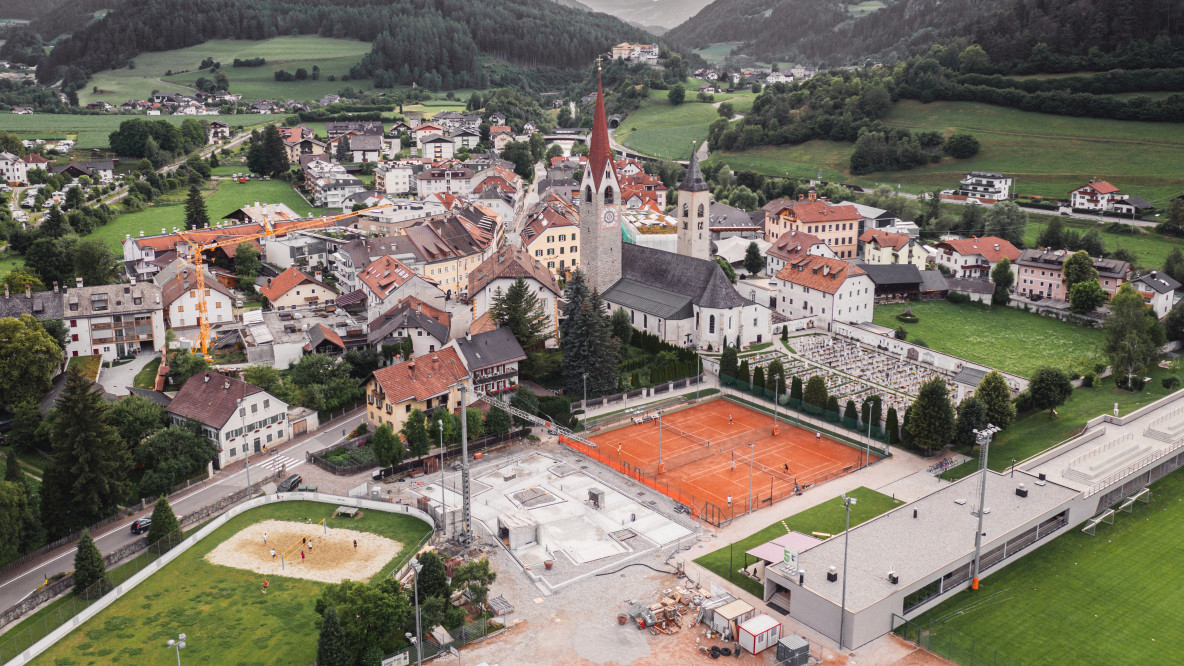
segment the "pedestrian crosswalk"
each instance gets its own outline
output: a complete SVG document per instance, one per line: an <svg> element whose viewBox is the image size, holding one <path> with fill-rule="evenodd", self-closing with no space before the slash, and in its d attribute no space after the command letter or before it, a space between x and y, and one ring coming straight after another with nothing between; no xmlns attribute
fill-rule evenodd
<svg viewBox="0 0 1184 666"><path fill-rule="evenodd" d="M270 455L261 461L252 465L254 467L262 467L271 470L277 470L283 467L290 470L304 463L304 459L299 459L286 455Z"/></svg>

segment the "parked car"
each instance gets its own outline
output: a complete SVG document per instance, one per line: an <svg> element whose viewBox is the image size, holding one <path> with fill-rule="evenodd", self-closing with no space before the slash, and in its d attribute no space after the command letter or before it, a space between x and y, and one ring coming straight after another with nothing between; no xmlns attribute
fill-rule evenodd
<svg viewBox="0 0 1184 666"><path fill-rule="evenodd" d="M146 517L138 519L131 524L131 533L138 535L149 530L151 523L151 519Z"/></svg>
<svg viewBox="0 0 1184 666"><path fill-rule="evenodd" d="M277 492L290 492L295 490L302 484L302 477L298 474L292 474L279 483L277 487Z"/></svg>

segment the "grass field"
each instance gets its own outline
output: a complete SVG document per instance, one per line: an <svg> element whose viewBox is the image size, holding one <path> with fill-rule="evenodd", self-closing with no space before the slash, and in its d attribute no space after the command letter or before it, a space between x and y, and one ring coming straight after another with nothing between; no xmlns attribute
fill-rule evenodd
<svg viewBox="0 0 1184 666"><path fill-rule="evenodd" d="M199 76L213 77L208 71L197 71L203 58L211 57L220 62L230 82L230 92L243 94L245 99L275 98L309 100L350 87L369 90L370 80L342 82L341 77L371 49L367 42L311 36L287 36L258 41L234 40L213 40L188 48L140 54L135 60L137 67L99 72L90 81L91 87L79 91L80 103L84 105L97 99L120 105L129 99L145 99L154 91L192 94L195 90L191 86ZM274 73L282 68L293 74L301 66L310 71L314 65L320 66L320 80L281 82L274 81ZM235 57L244 59L262 57L268 60L264 66L250 68L231 67ZM327 81L329 75L337 76L337 81ZM167 75L169 70L184 73Z"/></svg>
<svg viewBox="0 0 1184 666"><path fill-rule="evenodd" d="M22 139L40 138L55 139L74 138L77 142L76 149L108 148L108 135L118 128L120 123L131 118L144 118L150 120L165 120L179 126L183 121L192 116L182 116L92 115L45 114L17 115L0 113L0 130L17 134ZM203 116L197 119L207 121L220 120L227 123L232 128L249 127L277 120L276 116L240 115L227 115Z"/></svg>
<svg viewBox="0 0 1184 666"><path fill-rule="evenodd" d="M203 559L217 545L248 525L267 519L296 521L328 519L329 527L372 532L398 541L404 548L398 553L391 553L391 561L374 579L386 576L431 528L411 516L372 511L357 520L331 518L335 505L293 502L270 505L252 510L234 518L44 653L34 664L79 664L120 662L142 664L172 664L176 654L163 646L168 637L185 632L189 643L182 656L184 663L310 663L315 656L317 638L314 604L325 584L301 579L271 576L267 596L259 593L262 576L245 570L214 565Z"/></svg>
<svg viewBox="0 0 1184 666"><path fill-rule="evenodd" d="M312 208L307 201L287 183L280 181L265 181L253 180L243 184L214 180L205 191L206 205L211 221L221 220L225 215L245 205L252 205L255 201L270 203L285 203L299 215L324 212L328 209ZM170 231L175 226L180 227L184 225L184 201L187 191L180 190L158 200L157 204L140 211L121 215L107 225L99 228L87 237L105 240L118 254L127 233L136 238L141 230L147 235L159 234L162 227Z"/></svg>
<svg viewBox="0 0 1184 666"><path fill-rule="evenodd" d="M840 499L836 498L779 521L751 535L696 559L696 563L735 583L747 591L759 597L763 596L763 590L760 584L736 572L744 565L744 554L748 550L786 534L787 529L809 535L814 531L837 535L843 532L845 524L845 512ZM864 487L859 487L846 494L850 497L855 497L858 501L851 511L851 525L854 526L876 517L903 503L890 497Z"/></svg>
<svg viewBox="0 0 1184 666"><path fill-rule="evenodd" d="M740 42L729 42L725 43L717 43L705 48L695 49L694 52L710 64L721 65L725 63L727 58L737 47L743 44Z"/></svg>
<svg viewBox="0 0 1184 666"><path fill-rule="evenodd" d="M1103 359L1099 355L1104 340L1101 329L1086 328L1009 307L987 308L978 304L954 304L943 300L904 304L880 305L875 308L874 323L894 328L903 325L909 334L908 341L923 340L930 348L1028 378L1039 367L1049 365L1070 371L1075 369L1084 372ZM920 318L917 324L903 324L895 317L909 307Z"/></svg>
<svg viewBox="0 0 1184 666"><path fill-rule="evenodd" d="M1058 417L1050 419L1047 411L1026 413L994 438L989 451L988 466L997 471L1008 469L1012 459L1022 461L1078 434L1089 420L1103 414L1113 414L1113 407L1117 402L1120 415L1129 413L1168 395L1170 391L1163 388L1160 380L1174 373L1156 367L1150 374L1152 381L1140 392L1136 393L1117 389L1112 379L1103 380L1100 387L1075 389L1068 401L1057 409ZM962 478L977 470L977 463L959 465L943 475L946 479Z"/></svg>
<svg viewBox="0 0 1184 666"><path fill-rule="evenodd" d="M983 145L979 155L967 160L944 159L938 164L901 172L880 172L860 177L846 176L853 144L814 140L797 146L766 147L737 153L723 153L712 156L735 169L751 169L772 175L813 177L821 170L826 178L872 186L880 183L901 184L909 191L954 187L963 173L973 170L1004 172L1015 177L1017 194L1065 197L1068 191L1094 177L1104 177L1124 190L1161 206L1184 186L1184 125L1169 123L1133 122L1042 114L968 102L934 102L927 105L905 99L893 105L885 124L920 131L966 132L977 137Z"/></svg>
<svg viewBox="0 0 1184 666"><path fill-rule="evenodd" d="M1184 521L1184 475L1178 471L1153 484L1150 503L1136 502L1132 513L1118 513L1114 525L1100 524L1094 537L1074 530L1048 543L984 580L978 592L963 591L915 620L925 630L932 625L934 645L947 645L949 633L941 633L944 626L974 640L980 654L991 648L1010 657L1010 664L1021 658L1024 665L1085 664L1167 664L1184 662L1184 648L1173 629L1184 612L1184 597L1177 593L1184 583L1184 569L1178 566L1184 535L1177 527Z"/></svg>
<svg viewBox="0 0 1184 666"><path fill-rule="evenodd" d="M143 367L135 376L133 380L133 387L143 389L153 389L155 385L155 381L161 362L161 358L155 358Z"/></svg>

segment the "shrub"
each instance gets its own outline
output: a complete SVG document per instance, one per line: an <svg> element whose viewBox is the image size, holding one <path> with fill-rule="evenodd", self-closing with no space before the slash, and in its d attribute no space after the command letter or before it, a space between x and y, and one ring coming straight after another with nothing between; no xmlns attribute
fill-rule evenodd
<svg viewBox="0 0 1184 666"><path fill-rule="evenodd" d="M947 300L952 303L959 304L965 304L970 302L971 300L969 295L961 292L952 291L948 293Z"/></svg>
<svg viewBox="0 0 1184 666"><path fill-rule="evenodd" d="M894 332L896 339L902 340L907 340L908 332L903 326L898 326Z"/></svg>
<svg viewBox="0 0 1184 666"><path fill-rule="evenodd" d="M1161 384L1166 390L1171 390L1178 386L1182 383L1179 378L1174 376L1170 376L1162 379Z"/></svg>
<svg viewBox="0 0 1184 666"><path fill-rule="evenodd" d="M928 348L928 346L924 340L920 339L916 339L911 342L915 345L924 348Z"/></svg>
<svg viewBox="0 0 1184 666"><path fill-rule="evenodd" d="M1107 366L1103 363L1099 363L1094 366L1094 371L1097 375L1101 375L1105 370Z"/></svg>
<svg viewBox="0 0 1184 666"><path fill-rule="evenodd" d="M900 321L906 323L917 323L919 319L911 310L910 308L895 316Z"/></svg>
<svg viewBox="0 0 1184 666"><path fill-rule="evenodd" d="M1091 388L1095 386L1097 382L1097 377L1095 373L1091 372L1087 372L1082 379L1082 388Z"/></svg>

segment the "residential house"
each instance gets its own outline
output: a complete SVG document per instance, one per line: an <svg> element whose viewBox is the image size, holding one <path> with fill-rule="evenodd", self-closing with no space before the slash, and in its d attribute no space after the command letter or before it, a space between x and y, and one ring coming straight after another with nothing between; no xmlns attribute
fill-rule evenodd
<svg viewBox="0 0 1184 666"><path fill-rule="evenodd" d="M491 126L490 131L490 137L494 150L500 153L514 139L512 129L508 126L499 124Z"/></svg>
<svg viewBox="0 0 1184 666"><path fill-rule="evenodd" d="M480 141L480 132L472 127L464 126L466 127L460 127L450 132L450 136L457 149L464 148L471 150L476 148Z"/></svg>
<svg viewBox="0 0 1184 666"><path fill-rule="evenodd" d="M430 123L423 123L410 130L410 137L418 148L422 140L429 136L435 136L442 135L445 131L444 127L438 124Z"/></svg>
<svg viewBox="0 0 1184 666"><path fill-rule="evenodd" d="M305 333L308 342L304 345L303 350L305 354L320 354L334 356L339 356L346 351L346 344L338 333L323 324L317 323L309 328Z"/></svg>
<svg viewBox="0 0 1184 666"><path fill-rule="evenodd" d="M62 174L75 179L85 175L91 179L95 184L112 182L114 175L114 163L108 159L107 161L94 161L74 162L52 168L54 174Z"/></svg>
<svg viewBox="0 0 1184 666"><path fill-rule="evenodd" d="M327 266L329 261L326 237L317 235L298 232L284 237L267 239L263 246L264 260L270 265L281 270L294 266L301 270L314 269L319 266Z"/></svg>
<svg viewBox="0 0 1184 666"><path fill-rule="evenodd" d="M1123 193L1115 186L1104 180L1091 180L1089 184L1080 187L1070 192L1070 204L1073 209L1092 210L1132 215L1143 212L1152 208L1151 204L1140 198Z"/></svg>
<svg viewBox="0 0 1184 666"><path fill-rule="evenodd" d="M1024 249L1015 264L1016 281L1015 290L1019 295L1034 299L1046 298L1059 301L1068 301L1069 295L1063 280L1063 264L1073 253L1066 250L1052 250ZM1093 266L1098 273L1100 286L1111 296L1130 278L1131 266L1126 261L1092 257Z"/></svg>
<svg viewBox="0 0 1184 666"><path fill-rule="evenodd" d="M34 113L33 107L25 106L17 106L13 107L11 113L21 115L30 115Z"/></svg>
<svg viewBox="0 0 1184 666"><path fill-rule="evenodd" d="M499 112L493 112L487 117L488 123L492 126L501 126L506 124L507 117L503 113Z"/></svg>
<svg viewBox="0 0 1184 666"><path fill-rule="evenodd" d="M520 232L521 244L537 261L545 263L546 267L557 276L565 277L579 265L579 220L577 210L569 205L552 204L542 206L534 211L525 221Z"/></svg>
<svg viewBox="0 0 1184 666"><path fill-rule="evenodd" d="M0 178L10 186L14 187L25 184L27 181L28 164L21 158L14 154L7 152L0 152Z"/></svg>
<svg viewBox="0 0 1184 666"><path fill-rule="evenodd" d="M657 44L653 44L629 43L625 42L612 47L612 59L623 60L630 62L657 65L659 54L659 49Z"/></svg>
<svg viewBox="0 0 1184 666"><path fill-rule="evenodd" d="M862 249L861 253L865 264L912 264L919 270L924 270L929 257L918 241L906 235L888 233L878 229L868 229L858 238Z"/></svg>
<svg viewBox="0 0 1184 666"><path fill-rule="evenodd" d="M369 322L368 343L379 350L386 345L400 344L407 339L412 340L413 350L412 357L418 357L442 349L451 339L451 316L447 311L432 305L414 296L406 296L387 311Z"/></svg>
<svg viewBox="0 0 1184 666"><path fill-rule="evenodd" d="M492 395L513 390L517 387L519 364L526 359L526 355L511 331L507 328L502 327L483 333L471 334L454 340L449 344L456 349L471 378L471 388L483 394Z"/></svg>
<svg viewBox="0 0 1184 666"><path fill-rule="evenodd" d="M1180 283L1167 274L1160 271L1153 271L1134 279L1130 282L1143 296L1147 304L1155 313L1158 318L1163 319L1176 304Z"/></svg>
<svg viewBox="0 0 1184 666"><path fill-rule="evenodd" d="M150 282L139 282L89 287L85 287L81 278L76 278L76 288L63 291L62 317L66 324L70 338L65 349L68 356L102 355L104 361L146 352L161 352L165 343L164 309L161 288Z"/></svg>
<svg viewBox="0 0 1184 666"><path fill-rule="evenodd" d="M709 224L711 240L716 241L733 237L737 237L756 240L764 236L764 216L763 212L750 213L717 201L712 201L709 205Z"/></svg>
<svg viewBox="0 0 1184 666"><path fill-rule="evenodd" d="M275 277L266 279L266 284L258 290L275 311L316 309L335 304L336 292L330 287L319 280L304 273L295 266L291 266Z"/></svg>
<svg viewBox="0 0 1184 666"><path fill-rule="evenodd" d="M215 120L209 123L209 143L214 143L230 137L229 125L222 121Z"/></svg>
<svg viewBox="0 0 1184 666"><path fill-rule="evenodd" d="M163 304L168 328L181 329L200 325L199 303L201 299L197 291L196 270L193 266L186 266L172 274L171 278L160 282ZM235 297L232 291L205 269L204 282L204 290L207 318L210 325L233 322L235 318L233 312Z"/></svg>
<svg viewBox="0 0 1184 666"><path fill-rule="evenodd" d="M961 180L955 195L998 201L1007 200L1010 196L1010 191L1014 181L1012 177L1007 177L997 173L973 171Z"/></svg>
<svg viewBox="0 0 1184 666"><path fill-rule="evenodd" d="M374 182L375 190L387 194L395 195L412 193L415 189L415 183L414 179L415 167L412 163L402 162L382 162L375 167L374 174Z"/></svg>
<svg viewBox="0 0 1184 666"><path fill-rule="evenodd" d="M923 280L921 272L915 265L908 263L858 264L858 268L864 271L872 281L875 287L875 302L899 302L920 299Z"/></svg>
<svg viewBox="0 0 1184 666"><path fill-rule="evenodd" d="M381 121L373 121L353 120L351 121L330 121L325 123L325 129L327 138L331 140L335 139L340 136L350 133L366 136L383 136L384 130Z"/></svg>
<svg viewBox="0 0 1184 666"><path fill-rule="evenodd" d="M277 222L299 220L300 216L285 203L261 203L257 201L253 205L245 206L226 215L223 219L235 221L241 223L249 223L275 225Z"/></svg>
<svg viewBox="0 0 1184 666"><path fill-rule="evenodd" d="M370 263L357 275L367 304L367 321L373 321L409 296L414 296L422 302L429 303L436 307L443 307L446 300L445 295L434 281L426 279L394 257L388 255L377 258Z"/></svg>
<svg viewBox="0 0 1184 666"><path fill-rule="evenodd" d="M868 230L877 229L885 232L905 235L915 238L919 237L919 227L913 222L904 222L895 214L886 210L849 201L843 201L838 205L853 206L860 215L860 221L859 230L861 235ZM859 249L861 254L862 245Z"/></svg>
<svg viewBox="0 0 1184 666"><path fill-rule="evenodd" d="M306 186L315 205L330 208L341 208L345 199L351 195L367 190L361 180L348 174L343 167L335 163L328 163L317 160L309 163L306 169Z"/></svg>
<svg viewBox="0 0 1184 666"><path fill-rule="evenodd" d="M183 426L191 420L201 423L203 435L216 445L217 453L213 461L214 468L219 469L252 453L262 454L266 446L275 446L289 440L290 434L287 424L288 404L260 388L239 379L208 370L192 376L180 389L166 409L172 425Z"/></svg>
<svg viewBox="0 0 1184 666"><path fill-rule="evenodd" d="M347 150L350 156L350 161L357 163L368 162L377 162L381 159L382 145L382 135L360 135L351 133L339 137L332 141L345 141L347 145ZM336 148L335 143L331 149L335 154Z"/></svg>
<svg viewBox="0 0 1184 666"><path fill-rule="evenodd" d="M473 304L473 318L478 318L488 312L497 293L505 293L519 277L524 279L530 291L536 295L544 310L549 316L551 327L556 336L548 340L547 346L556 346L562 293L555 275L539 260L529 255L525 249L507 243L491 257L484 261L468 274L467 296Z"/></svg>
<svg viewBox="0 0 1184 666"><path fill-rule="evenodd" d="M775 275L788 263L806 254L831 258L836 258L834 252L817 236L794 230L780 236L774 244L765 252L766 260L766 274Z"/></svg>
<svg viewBox="0 0 1184 666"><path fill-rule="evenodd" d="M368 212L350 221L347 226L358 231L386 236L391 236L416 223L440 219L448 214L448 210L440 201L431 199L423 201L400 199L393 199L388 207L378 210ZM384 253L380 253L371 256L379 256Z"/></svg>
<svg viewBox="0 0 1184 666"><path fill-rule="evenodd" d="M435 161L440 161L452 159L455 153L456 145L453 139L437 134L431 134L421 138L419 142L420 154L423 157Z"/></svg>
<svg viewBox="0 0 1184 666"><path fill-rule="evenodd" d="M801 196L796 200L780 198L766 204L762 209L765 214L764 228L765 239L774 242L783 234L796 230L817 236L828 245L839 259L854 259L857 252L857 242L860 214L853 206L833 205L825 199L818 199L812 190L807 198Z"/></svg>
<svg viewBox="0 0 1184 666"><path fill-rule="evenodd" d="M944 266L949 270L952 277L984 280L989 280L991 271L1000 260L1007 258L1013 265L1020 257L1020 250L1003 238L988 236L940 241L936 246L938 253L934 256L936 263Z"/></svg>
<svg viewBox="0 0 1184 666"><path fill-rule="evenodd" d="M875 292L875 285L863 269L846 261L807 254L802 254L782 268L776 275L778 291L777 311L790 319L813 318L820 322L836 321L846 323L860 323L872 321Z"/></svg>
<svg viewBox="0 0 1184 666"><path fill-rule="evenodd" d="M425 199L433 194L444 193L462 196L466 196L471 193L474 174L470 169L461 167L462 168L437 168L427 169L415 175L416 195L421 199Z"/></svg>
<svg viewBox="0 0 1184 666"><path fill-rule="evenodd" d="M329 149L326 143L316 139L311 133L283 139L283 143L288 162L294 164L300 164L302 156L309 155L324 155L328 153ZM295 130L299 134L299 127Z"/></svg>
<svg viewBox="0 0 1184 666"><path fill-rule="evenodd" d="M409 414L416 409L428 414L440 406L452 412L462 408L460 386L467 377L467 372L455 349L447 347L438 351L377 370L365 382L366 403L366 421L372 429L386 424L396 432L400 431Z"/></svg>

